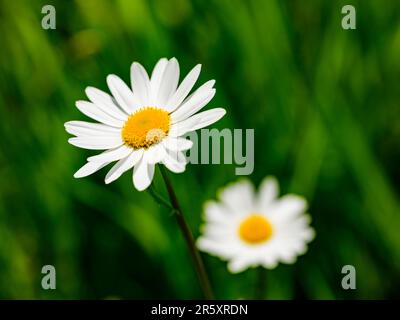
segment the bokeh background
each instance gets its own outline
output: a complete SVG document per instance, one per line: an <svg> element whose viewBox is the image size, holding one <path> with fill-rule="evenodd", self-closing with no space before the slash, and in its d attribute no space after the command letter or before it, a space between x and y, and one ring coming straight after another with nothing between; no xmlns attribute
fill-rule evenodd
<svg viewBox="0 0 400 320"><path fill-rule="evenodd" d="M140 193L132 187L130 173L108 186L103 183L105 169L88 178L76 180L72 175L91 153L69 145L63 123L70 120L87 120L74 106L76 100L85 99L84 88L90 85L107 91L105 77L113 72L128 81L131 61L140 61L149 71L160 57L177 57L184 75L197 63L204 65L200 82L216 78L217 95L209 106L224 106L228 113L214 128L255 128L255 171L249 178L257 185L265 175L277 175L283 193L294 192L303 195L308 199L317 237L295 265L282 265L268 273L266 299L367 299L398 298L400 294L400 214L399 210L400 174L400 1L351 0L357 11L357 30L343 30L341 8L350 1L212 0L207 1L169 0L126 0L36 1L1 1L0 8L0 273L0 298L68 299L157 298L202 298L183 239L169 211L154 203L148 192ZM203 202L214 197L220 187L236 179L233 165L188 165L186 173L171 176L194 235L199 235ZM255 269L236 275L228 274L225 263L214 257L203 255L218 298L252 298L256 279ZM55 265L57 272L57 289L46 291L41 288L41 267L47 264ZM43 30L41 9L44 4L54 4L57 14L57 30ZM357 272L357 289L346 291L341 288L342 266L355 265ZM155 183L161 187L161 181L157 175Z"/></svg>

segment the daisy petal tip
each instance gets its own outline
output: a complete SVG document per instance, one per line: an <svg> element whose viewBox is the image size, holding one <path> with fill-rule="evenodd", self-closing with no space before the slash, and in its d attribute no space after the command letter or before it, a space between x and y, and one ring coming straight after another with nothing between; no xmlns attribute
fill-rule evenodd
<svg viewBox="0 0 400 320"><path fill-rule="evenodd" d="M75 145L74 142L76 141L75 138L69 138L68 141L69 144L74 145Z"/></svg>
<svg viewBox="0 0 400 320"><path fill-rule="evenodd" d="M203 243L203 239L204 238L200 237L196 240L195 244L198 249L202 251L206 251L204 249Z"/></svg>
<svg viewBox="0 0 400 320"><path fill-rule="evenodd" d="M308 202L306 198L300 195L294 194L288 194L281 198L297 206L302 207L302 210L305 211L308 209Z"/></svg>
<svg viewBox="0 0 400 320"><path fill-rule="evenodd" d="M90 86L87 86L85 89L86 96L87 95L89 95L91 91L93 91L94 88Z"/></svg>
<svg viewBox="0 0 400 320"><path fill-rule="evenodd" d="M275 176L269 175L271 176L268 176L262 180L261 184L267 186L272 189L277 193L279 193L278 191L279 187L279 183Z"/></svg>
<svg viewBox="0 0 400 320"><path fill-rule="evenodd" d="M142 66L139 62L135 61L133 62L132 62L131 66L131 70L139 68L143 67Z"/></svg>
<svg viewBox="0 0 400 320"><path fill-rule="evenodd" d="M79 100L75 102L75 106L79 109L79 107L83 105L86 101L82 100Z"/></svg>
<svg viewBox="0 0 400 320"><path fill-rule="evenodd" d="M86 159L87 162L97 162L98 160L99 155L94 155L96 156L91 156L87 158Z"/></svg>
<svg viewBox="0 0 400 320"><path fill-rule="evenodd" d="M133 185L139 192L143 191L149 187L152 182L154 171L154 170L149 171L148 168L149 168L149 164L147 164L142 160L139 164L134 167L132 178ZM154 169L154 165L150 165L150 167Z"/></svg>
<svg viewBox="0 0 400 320"><path fill-rule="evenodd" d="M226 113L226 109L222 108L213 108L215 109L211 109L208 111L212 112L210 111L212 110L213 113L214 111L214 118L215 116L213 123L214 123L218 121L223 117L224 117Z"/></svg>
<svg viewBox="0 0 400 320"><path fill-rule="evenodd" d="M275 262L263 265L263 267L269 270L275 269L278 265L278 263L276 260Z"/></svg>
<svg viewBox="0 0 400 320"><path fill-rule="evenodd" d="M135 187L137 191L141 192L146 190L150 185L151 184L136 184L136 186L134 182L134 187Z"/></svg>
<svg viewBox="0 0 400 320"><path fill-rule="evenodd" d="M209 209L211 207L215 206L216 204L216 202L212 200L208 200L204 202L203 207L203 211L205 211Z"/></svg>
<svg viewBox="0 0 400 320"><path fill-rule="evenodd" d="M70 127L73 125L74 125L75 121L67 121L69 122L65 122L64 125L65 128Z"/></svg>
<svg viewBox="0 0 400 320"><path fill-rule="evenodd" d="M313 241L316 237L317 235L316 231L312 228L310 226L309 232L309 236L307 240L309 242Z"/></svg>
<svg viewBox="0 0 400 320"><path fill-rule="evenodd" d="M223 117L226 113L226 109L222 108L217 108L220 112L221 113L221 117Z"/></svg>
<svg viewBox="0 0 400 320"><path fill-rule="evenodd" d="M295 264L297 261L297 257L298 256L294 255L288 258L286 258L284 262L287 264Z"/></svg>
<svg viewBox="0 0 400 320"><path fill-rule="evenodd" d="M83 172L82 168L80 169L74 173L73 177L77 179L82 178L86 176L88 176Z"/></svg>
<svg viewBox="0 0 400 320"><path fill-rule="evenodd" d="M237 274L242 272L245 270L242 268L240 268L236 266L236 265L231 262L229 262L227 267L228 271L233 274Z"/></svg>
<svg viewBox="0 0 400 320"><path fill-rule="evenodd" d="M111 74L109 74L108 76L107 74L106 81L108 83L114 79L115 79L115 75Z"/></svg>

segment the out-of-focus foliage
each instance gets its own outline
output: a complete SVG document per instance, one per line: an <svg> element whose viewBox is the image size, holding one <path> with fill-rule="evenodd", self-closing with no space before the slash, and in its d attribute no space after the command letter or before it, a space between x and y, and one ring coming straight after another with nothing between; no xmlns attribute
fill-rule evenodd
<svg viewBox="0 0 400 320"><path fill-rule="evenodd" d="M154 203L148 194L135 191L128 173L111 185L103 185L105 169L88 178L77 180L71 177L91 153L68 145L63 123L69 120L87 120L74 106L76 100L85 99L84 88L89 85L107 90L105 77L115 72L128 82L131 61L139 61L149 70L160 57L177 57L184 75L197 63L204 65L200 81L216 78L217 95L210 105L227 107L227 115L214 128L255 128L255 169L250 178L257 185L265 175L277 175L283 193L294 192L308 197L317 237L295 265L282 265L268 273L268 298L392 298L400 295L400 209L398 196L400 185L400 1L352 0L357 10L357 30L342 30L341 23L343 1L220 0L200 1L177 0L51 1L57 12L57 30L43 30L41 8L50 1L1 1L0 8L0 182L0 298L201 298L200 292L185 245L173 218L168 211ZM236 179L233 165L188 165L186 173L173 176L173 182L194 233L198 235L203 201L214 197L219 187ZM214 257L204 256L218 298L249 298L253 295L256 274L253 269L236 276L228 274L225 263ZM57 290L44 291L41 287L41 267L47 264L55 265L57 272ZM357 290L344 291L341 287L342 265L355 265L357 272ZM155 183L161 188L161 180L157 175Z"/></svg>

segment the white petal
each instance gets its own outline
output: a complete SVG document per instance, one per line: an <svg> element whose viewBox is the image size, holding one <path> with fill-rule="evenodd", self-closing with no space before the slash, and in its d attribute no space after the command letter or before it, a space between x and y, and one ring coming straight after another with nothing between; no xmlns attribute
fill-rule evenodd
<svg viewBox="0 0 400 320"><path fill-rule="evenodd" d="M168 137L168 138L163 140L162 142L166 149L173 151L183 151L188 150L193 146L193 142L191 140L179 137L178 138L172 137Z"/></svg>
<svg viewBox="0 0 400 320"><path fill-rule="evenodd" d="M185 120L171 125L171 128L168 134L170 138L171 137L179 137L191 131L193 131L194 126L198 124L199 121L200 120L192 117Z"/></svg>
<svg viewBox="0 0 400 320"><path fill-rule="evenodd" d="M107 125L120 128L123 126L124 122L113 117L106 113L100 109L95 105L92 103L85 101L76 101L76 106L82 113L91 118Z"/></svg>
<svg viewBox="0 0 400 320"><path fill-rule="evenodd" d="M188 74L179 86L175 93L171 96L167 103L168 109L168 110L172 111L174 110L179 106L189 93L193 87L199 76L201 69L201 65L199 64L193 68Z"/></svg>
<svg viewBox="0 0 400 320"><path fill-rule="evenodd" d="M136 95L140 101L142 106L146 106L149 102L150 97L151 93L150 81L148 75L146 71L142 65L134 61L131 66L131 84L133 92Z"/></svg>
<svg viewBox="0 0 400 320"><path fill-rule="evenodd" d="M284 263L289 264L293 264L295 263L297 259L297 255L294 253L290 253L288 254L282 255L280 256L280 260Z"/></svg>
<svg viewBox="0 0 400 320"><path fill-rule="evenodd" d="M117 106L117 102L108 94L96 88L92 87L87 87L85 91L89 99L97 106L106 113L112 116L121 121L126 121L128 115Z"/></svg>
<svg viewBox="0 0 400 320"><path fill-rule="evenodd" d="M296 235L304 241L304 242L308 242L312 241L315 237L316 234L313 228L309 227L297 232L299 233Z"/></svg>
<svg viewBox="0 0 400 320"><path fill-rule="evenodd" d="M306 253L308 249L307 243L306 241L296 240L297 241L288 242L285 244L287 251L287 255L291 254L295 257L297 258L297 257L302 255ZM292 260L296 261L295 259Z"/></svg>
<svg viewBox="0 0 400 320"><path fill-rule="evenodd" d="M107 82L108 86L114 97L123 110L128 114L130 114L134 111L140 106L140 102L138 99L126 84L125 82L121 80L118 76L114 75L109 75L107 78Z"/></svg>
<svg viewBox="0 0 400 320"><path fill-rule="evenodd" d="M146 158L148 163L150 164L154 164L158 163L162 161L166 155L166 151L164 147L161 143L159 143L152 146L145 151L146 153Z"/></svg>
<svg viewBox="0 0 400 320"><path fill-rule="evenodd" d="M243 271L252 265L249 262L247 258L243 257L239 257L232 259L228 264L228 270L232 273L239 273Z"/></svg>
<svg viewBox="0 0 400 320"><path fill-rule="evenodd" d="M109 162L98 162L94 163L92 162L88 162L77 171L74 175L75 178L80 178L85 177L92 174L97 171L109 164Z"/></svg>
<svg viewBox="0 0 400 320"><path fill-rule="evenodd" d="M205 127L217 121L223 117L226 113L225 109L221 108L216 108L202 112L190 117L183 121L173 124L170 131L169 135L173 137L180 136L188 132L194 131L201 128Z"/></svg>
<svg viewBox="0 0 400 320"><path fill-rule="evenodd" d="M229 221L231 221L231 217L229 216L230 212L226 208L226 207L214 201L207 201L204 206L205 220L209 223L225 223Z"/></svg>
<svg viewBox="0 0 400 320"><path fill-rule="evenodd" d="M283 223L275 223L280 229L280 234L287 240L303 241L308 242L314 238L315 234L313 228L309 226L311 218L307 215L301 215Z"/></svg>
<svg viewBox="0 0 400 320"><path fill-rule="evenodd" d="M258 205L260 209L266 212L267 212L269 207L272 203L277 197L279 193L279 188L278 181L273 177L266 177L262 182L259 189L258 196Z"/></svg>
<svg viewBox="0 0 400 320"><path fill-rule="evenodd" d="M183 152L177 151L177 158L178 162L179 162L186 165L188 163L188 159L187 158Z"/></svg>
<svg viewBox="0 0 400 320"><path fill-rule="evenodd" d="M154 174L155 165L153 164L148 164L147 160L144 156L139 163L134 167L133 176L133 183L135 187L138 191L142 191L144 190L151 184Z"/></svg>
<svg viewBox="0 0 400 320"><path fill-rule="evenodd" d="M232 213L247 214L251 213L252 210L254 210L254 193L255 193L253 185L248 179L243 178L237 182L231 184L226 187L220 192L219 197L226 207L230 208L232 211Z"/></svg>
<svg viewBox="0 0 400 320"><path fill-rule="evenodd" d="M130 169L140 161L143 155L143 149L139 149L139 150L132 151L132 152L129 156L118 161L111 169L107 174L105 178L105 183L108 184L114 181L120 177L123 173Z"/></svg>
<svg viewBox="0 0 400 320"><path fill-rule="evenodd" d="M185 171L186 163L179 161L178 154L172 155L168 152L167 152L162 162L169 170L175 173L181 173Z"/></svg>
<svg viewBox="0 0 400 320"><path fill-rule="evenodd" d="M159 105L157 98L158 96L159 90L163 76L166 67L168 63L168 59L164 58L161 58L157 63L153 70L151 77L150 85L151 87L151 91L150 104L153 105Z"/></svg>
<svg viewBox="0 0 400 320"><path fill-rule="evenodd" d="M235 255L235 249L233 246L229 245L228 246L223 243L219 241L216 241L204 236L202 236L198 238L196 242L196 246L202 251L206 252L212 255L218 256L223 259L228 259Z"/></svg>
<svg viewBox="0 0 400 320"><path fill-rule="evenodd" d="M307 208L307 201L302 197L297 195L289 194L284 196L277 200L271 209L271 213L272 217L281 220L279 221L285 220L292 219L304 212Z"/></svg>
<svg viewBox="0 0 400 320"><path fill-rule="evenodd" d="M81 121L70 121L64 124L66 131L71 134L77 136L113 136L120 135L121 129L98 123L92 123Z"/></svg>
<svg viewBox="0 0 400 320"><path fill-rule="evenodd" d="M211 80L206 83L201 87L194 92L191 96L186 99L180 107L176 111L171 114L172 123L175 123L184 120L200 110L209 103L215 94L216 90L209 86L216 81Z"/></svg>
<svg viewBox="0 0 400 320"><path fill-rule="evenodd" d="M91 150L103 150L108 149L115 148L123 144L121 137L74 137L76 138L71 138L67 141L71 144L78 147Z"/></svg>
<svg viewBox="0 0 400 320"><path fill-rule="evenodd" d="M261 264L263 267L271 270L277 267L278 263L278 260L274 259L269 258L271 257L266 257L262 262Z"/></svg>
<svg viewBox="0 0 400 320"><path fill-rule="evenodd" d="M157 98L160 107L164 108L169 111L169 109L166 104L170 97L175 93L179 80L179 65L176 59L173 58L169 60L168 64L165 69L160 86Z"/></svg>
<svg viewBox="0 0 400 320"><path fill-rule="evenodd" d="M176 114L172 114L171 117L172 123L174 123L185 120L186 119L200 110L204 107L211 101L214 96L216 91L215 89L211 89L203 96L198 95L200 96L193 97L189 100L177 110Z"/></svg>
<svg viewBox="0 0 400 320"><path fill-rule="evenodd" d="M242 241L237 238L237 225L236 221L232 222L232 216L229 216L230 220L227 220L227 223L209 223L203 226L203 235L209 239L221 244L226 244L227 241L231 245L238 245L233 242L235 241ZM240 246L242 243L240 242Z"/></svg>
<svg viewBox="0 0 400 320"><path fill-rule="evenodd" d="M316 236L316 233L314 229L310 227L309 229L308 227L308 229L304 231L304 235L303 236L305 241L308 242L312 241Z"/></svg>
<svg viewBox="0 0 400 320"><path fill-rule="evenodd" d="M91 162L101 162L108 161L110 162L119 160L129 156L133 149L125 145L121 145L121 146L115 149L109 150L104 153L97 155L89 157L87 160Z"/></svg>
<svg viewBox="0 0 400 320"><path fill-rule="evenodd" d="M226 110L222 108L213 108L215 109L208 110L197 114L191 117L191 118L195 118L197 121L198 119L197 123L192 130L192 131L203 128L216 122L222 118L226 113Z"/></svg>

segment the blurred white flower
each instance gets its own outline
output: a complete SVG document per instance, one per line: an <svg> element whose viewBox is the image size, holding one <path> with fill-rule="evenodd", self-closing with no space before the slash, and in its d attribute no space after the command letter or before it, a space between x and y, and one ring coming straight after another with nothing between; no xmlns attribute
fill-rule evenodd
<svg viewBox="0 0 400 320"><path fill-rule="evenodd" d="M279 262L291 264L295 262L298 255L304 254L307 250L307 243L313 239L315 234L313 229L309 226L310 218L305 212L307 204L305 199L296 195L288 195L278 198L278 184L275 178L267 176L262 183L258 194L255 193L253 186L248 180L242 180L226 187L220 194L220 202L209 201L205 204L205 223L202 236L196 241L199 249L228 261L228 269L233 273L238 273L249 267L261 266L270 269L275 268Z"/></svg>
<svg viewBox="0 0 400 320"><path fill-rule="evenodd" d="M178 173L185 171L186 160L182 152L192 147L192 141L182 138L185 133L205 127L217 121L226 113L221 107L198 113L215 95L214 80L210 80L188 96L198 78L201 68L200 64L194 67L178 86L179 78L179 64L175 58L168 60L164 57L158 61L150 78L141 64L134 62L131 67L131 89L117 75L109 75L106 80L112 96L98 89L91 87L86 88L86 93L90 101L77 101L76 106L82 113L100 123L91 123L83 121L72 121L65 123L66 131L75 136L67 141L71 144L81 148L95 150L107 150L102 153L88 158L88 162L74 174L76 178L88 176L114 161L118 161L106 175L105 182L109 183L117 179L126 171L133 168L133 185L140 191L146 189L151 183L154 173L155 163L162 163L171 171Z"/></svg>

